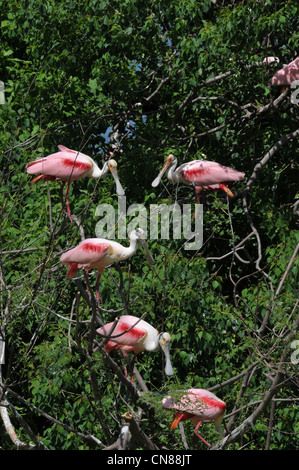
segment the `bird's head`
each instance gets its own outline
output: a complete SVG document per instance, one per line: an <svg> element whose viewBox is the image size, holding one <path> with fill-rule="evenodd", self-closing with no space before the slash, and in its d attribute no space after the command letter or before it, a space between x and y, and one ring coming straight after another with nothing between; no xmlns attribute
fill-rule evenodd
<svg viewBox="0 0 299 470"><path fill-rule="evenodd" d="M114 159L110 159L108 162L110 171L111 171L115 168L117 168L117 163Z"/></svg>
<svg viewBox="0 0 299 470"><path fill-rule="evenodd" d="M166 157L166 158L163 166L161 170L158 175L152 183L152 187L154 187L158 186L160 182L162 177L167 169L173 164L175 164L177 160L176 159L173 154L171 154Z"/></svg>
<svg viewBox="0 0 299 470"><path fill-rule="evenodd" d="M169 376L173 375L174 373L171 363L170 358L170 347L171 337L169 333L165 332L159 334L158 340L162 350L164 353L166 362L165 365L165 374Z"/></svg>
<svg viewBox="0 0 299 470"><path fill-rule="evenodd" d="M132 240L145 240L146 238L146 236L144 230L142 228L138 227L138 228L134 230L130 233L129 238Z"/></svg>
<svg viewBox="0 0 299 470"><path fill-rule="evenodd" d="M159 334L159 341L162 348L165 344L166 343L170 343L171 341L171 336L168 332L164 332L164 333Z"/></svg>
<svg viewBox="0 0 299 470"><path fill-rule="evenodd" d="M137 241L144 249L146 253L147 261L148 259L149 264L153 265L156 263L155 262L149 250L148 246L146 242L146 235L144 231L139 227L131 232L130 236L130 240L137 240Z"/></svg>
<svg viewBox="0 0 299 470"><path fill-rule="evenodd" d="M117 169L117 163L114 159L110 159L108 162L108 166L115 181L116 185L116 191L119 196L124 196L125 194L124 190L123 189L119 180Z"/></svg>
<svg viewBox="0 0 299 470"><path fill-rule="evenodd" d="M167 167L171 165L176 159L173 154L169 154L166 158L164 164L168 165L167 166Z"/></svg>

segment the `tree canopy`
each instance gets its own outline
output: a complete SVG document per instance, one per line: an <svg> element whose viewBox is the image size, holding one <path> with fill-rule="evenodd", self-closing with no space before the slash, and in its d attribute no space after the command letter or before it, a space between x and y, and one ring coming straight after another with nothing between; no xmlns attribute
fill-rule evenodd
<svg viewBox="0 0 299 470"><path fill-rule="evenodd" d="M160 450L208 449L194 434L190 420L171 430L172 413L162 408L162 399L170 393L193 388L209 389L227 404L221 437L210 423L203 423L201 432L214 449L239 450L298 449L299 414L298 401L298 351L299 347L298 286L298 106L295 88L270 86L270 81L275 72L298 57L298 5L293 1L127 0L0 1L1 32L0 79L3 83L0 108L1 149L0 288L0 448L9 449L87 450L92 449ZM132 222L141 205L148 213L152 205L189 205L194 211L196 199L193 187L169 182L165 175L157 188L151 186L169 153L175 155L179 164L198 159L214 161L245 173L244 180L229 186L235 195L231 199L224 191L201 191L200 200L203 210L203 243L195 250L186 250L183 238L161 238L162 222L157 238L146 240L156 263L151 266L140 249L128 260L107 267L101 276L99 306L94 295L96 271L80 271L75 279L66 279L66 268L60 263L60 255L86 238L97 237L98 208L107 204L115 209L116 240L128 247L129 233L118 239L119 200L111 176L98 180L83 178L71 184L69 194L71 221L61 199L61 183L57 181L32 182L25 166L30 162L58 151L59 144L91 156L101 168L110 156L116 160L127 207L131 206L137 210L125 215L127 223ZM171 333L171 354L174 376L165 376L162 352L144 352L136 357L134 382L123 373L131 354L124 357L121 351L106 352L96 329L126 313L142 318L159 330ZM125 442L119 437L125 423L128 427Z"/></svg>

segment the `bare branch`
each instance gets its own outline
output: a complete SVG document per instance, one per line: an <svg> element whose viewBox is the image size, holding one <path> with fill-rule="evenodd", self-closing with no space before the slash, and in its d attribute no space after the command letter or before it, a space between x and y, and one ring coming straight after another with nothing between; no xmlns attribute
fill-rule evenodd
<svg viewBox="0 0 299 470"><path fill-rule="evenodd" d="M7 393L12 395L17 399L30 408L53 423L63 427L65 429L70 432L72 432L85 439L94 442L102 448L104 447L104 444L98 439L90 434L85 434L76 430L75 429L60 421L41 410L34 405L30 403L11 389L7 388Z"/></svg>
<svg viewBox="0 0 299 470"><path fill-rule="evenodd" d="M0 415L2 419L5 428L11 440L15 446L19 449L29 449L34 447L33 445L26 443L25 443L19 439L11 422L7 409L7 403L6 401L6 406L2 405L0 407Z"/></svg>
<svg viewBox="0 0 299 470"><path fill-rule="evenodd" d="M248 193L256 180L259 174L262 169L267 163L272 156L286 144L299 136L299 128L294 131L290 133L283 136L264 156L256 165L253 170L252 174L247 182L246 186L242 191L244 195Z"/></svg>

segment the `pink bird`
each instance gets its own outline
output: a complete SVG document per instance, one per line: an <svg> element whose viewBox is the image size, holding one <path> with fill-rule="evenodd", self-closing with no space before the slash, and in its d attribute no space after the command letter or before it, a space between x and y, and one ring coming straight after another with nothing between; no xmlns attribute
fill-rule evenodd
<svg viewBox="0 0 299 470"><path fill-rule="evenodd" d="M106 239L96 238L91 238L83 240L79 245L71 249L62 255L60 259L61 262L68 267L67 278L74 278L80 269L84 269L87 271L94 268L98 270L98 274L96 282L96 295L99 303L99 294L98 289L101 276L105 267L119 261L125 260L132 256L136 251L139 243L143 246L146 251L147 258L150 264L154 264L154 261L150 253L145 240L145 236L144 232L140 227L130 233L130 247L125 247L117 242Z"/></svg>
<svg viewBox="0 0 299 470"><path fill-rule="evenodd" d="M281 69L277 71L274 75L271 80L271 85L276 86L286 86L291 85L292 81L299 80L299 57L297 57L297 58Z"/></svg>
<svg viewBox="0 0 299 470"><path fill-rule="evenodd" d="M165 372L168 376L173 375L173 371L170 359L169 351L171 338L170 334L166 332L160 333L152 326L149 323L134 316L128 315L124 315L119 318L114 330L111 329L115 323L111 322L96 330L101 335L109 338L104 347L109 355L112 350L122 349L127 355L127 352L133 352L134 354L132 366L132 370L137 355L144 351L157 351L160 346L163 352L164 352L166 361L165 366Z"/></svg>
<svg viewBox="0 0 299 470"><path fill-rule="evenodd" d="M83 177L95 178L99 179L105 175L108 172L109 168L115 180L117 193L120 197L125 194L118 177L117 170L117 165L116 161L112 159L106 162L101 170L92 158L77 151L69 149L62 145L57 145L60 151L58 152L36 160L27 164L26 168L28 174L39 174L32 181L32 183L41 180L46 181L51 180L63 182L62 188L67 182L66 197L67 212L70 218L70 210L68 196L70 184L74 181Z"/></svg>
<svg viewBox="0 0 299 470"><path fill-rule="evenodd" d="M246 174L222 165L216 162L204 160L196 160L180 165L176 170L177 160L171 153L166 159L161 171L152 183L153 188L154 187L158 186L164 173L167 169L167 176L168 180L174 183L182 183L189 186L194 186L197 194L197 200L199 204L199 194L203 189L216 190L220 189L226 192L231 197L235 196L224 183L234 181L239 181L243 179Z"/></svg>
<svg viewBox="0 0 299 470"><path fill-rule="evenodd" d="M180 393L179 395L166 397L162 401L162 409L173 410L176 412L176 416L172 422L171 429L175 429L180 421L191 420L195 427L194 432L206 445L211 446L203 437L198 434L198 429L202 422L210 421L214 421L215 429L222 435L222 430L221 426L226 408L226 403L221 400L215 395L207 390L203 389L190 389Z"/></svg>

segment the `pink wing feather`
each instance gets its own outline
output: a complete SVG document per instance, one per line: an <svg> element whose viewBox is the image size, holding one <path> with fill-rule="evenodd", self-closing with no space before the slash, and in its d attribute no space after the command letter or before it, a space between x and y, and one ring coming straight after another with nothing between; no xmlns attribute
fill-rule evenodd
<svg viewBox="0 0 299 470"><path fill-rule="evenodd" d="M210 185L232 181L239 181L244 178L245 174L236 170L222 165L216 162L201 160L197 160L181 166L181 173L183 178L190 183L197 185Z"/></svg>
<svg viewBox="0 0 299 470"><path fill-rule="evenodd" d="M206 390L202 389L191 389L186 391L186 393L177 400L172 397L168 397L163 400L163 408L172 409L184 413L190 414L201 417L205 419L213 419L219 414L223 413L225 409L226 404L212 393Z"/></svg>
<svg viewBox="0 0 299 470"><path fill-rule="evenodd" d="M73 277L70 272L74 271L74 276L78 270L83 267L86 268L98 268L108 251L110 247L109 243L99 243L97 238L94 239L86 239L82 242L76 247L71 249L65 253L61 256L60 261L67 266L71 266L71 270L68 274L68 277Z"/></svg>
<svg viewBox="0 0 299 470"><path fill-rule="evenodd" d="M290 85L293 81L298 80L299 80L299 57L298 57L282 69L278 70L274 75L271 80L271 85L277 86L282 85Z"/></svg>
<svg viewBox="0 0 299 470"><path fill-rule="evenodd" d="M71 153L76 154L78 154L78 152L74 150L70 149L63 145L59 144L58 147L61 152Z"/></svg>
<svg viewBox="0 0 299 470"><path fill-rule="evenodd" d="M145 337L146 331L138 326L138 324L132 328L131 327L138 321L138 317L132 317L127 315L123 315L119 320L111 334L112 339L108 341L107 349L123 349L126 351L134 351L136 347L139 351L140 345L140 341ZM112 329L113 322L112 322L96 330L100 335L108 335L110 330ZM131 329L127 331L130 327Z"/></svg>
<svg viewBox="0 0 299 470"><path fill-rule="evenodd" d="M44 176L47 180L47 176L57 180L70 182L80 178L90 171L92 167L92 163L87 156L78 152L68 149L61 145L58 146L61 151L36 160L27 164L26 168L28 174L39 174Z"/></svg>
<svg viewBox="0 0 299 470"><path fill-rule="evenodd" d="M120 349L126 352L130 352L134 351L134 346L126 345L119 344L113 341L110 340L109 339L105 345L105 349L107 353L109 353L113 350L117 350Z"/></svg>

